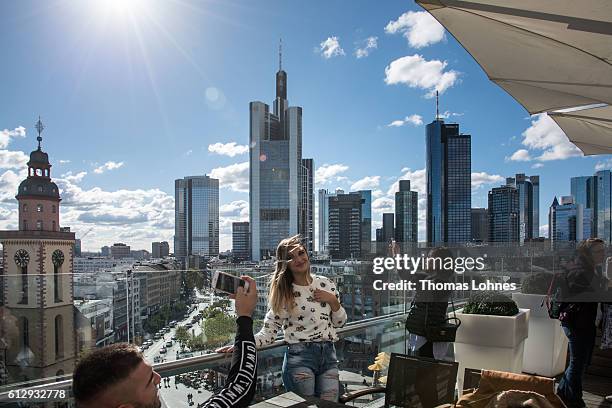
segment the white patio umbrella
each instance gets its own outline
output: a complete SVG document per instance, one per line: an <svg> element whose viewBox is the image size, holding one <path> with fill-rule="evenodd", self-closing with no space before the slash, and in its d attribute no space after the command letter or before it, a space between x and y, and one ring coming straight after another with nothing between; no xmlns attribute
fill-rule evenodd
<svg viewBox="0 0 612 408"><path fill-rule="evenodd" d="M569 136L571 141L586 155L601 154L612 154L612 105L592 108L568 112L552 112L548 114L564 131Z"/></svg>
<svg viewBox="0 0 612 408"><path fill-rule="evenodd" d="M594 104L612 104L612 1L604 0L473 0L469 1L453 0L416 0L419 4L443 25L477 61L489 77L518 101L531 114ZM612 146L612 129L606 126L598 128L598 134L608 135L602 139L592 140L586 135L574 133L588 128L581 117L578 124L572 123L579 118L565 114L561 115L552 115L569 137L586 154L610 153Z"/></svg>

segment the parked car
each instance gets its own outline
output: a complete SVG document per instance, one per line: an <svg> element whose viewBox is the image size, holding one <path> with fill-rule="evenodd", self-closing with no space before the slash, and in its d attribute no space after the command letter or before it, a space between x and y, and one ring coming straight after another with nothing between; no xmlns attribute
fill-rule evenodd
<svg viewBox="0 0 612 408"><path fill-rule="evenodd" d="M156 333L153 338L156 340L157 340L161 339L161 335L158 333Z"/></svg>
<svg viewBox="0 0 612 408"><path fill-rule="evenodd" d="M140 351L143 351L148 349L149 347L149 345L148 344L144 344L140 346Z"/></svg>
<svg viewBox="0 0 612 408"><path fill-rule="evenodd" d="M159 351L160 354L165 354L167 351L168 350L164 347L162 347Z"/></svg>
<svg viewBox="0 0 612 408"><path fill-rule="evenodd" d="M171 341L167 341L166 343L166 347L172 347L173 345L173 341L169 340Z"/></svg>

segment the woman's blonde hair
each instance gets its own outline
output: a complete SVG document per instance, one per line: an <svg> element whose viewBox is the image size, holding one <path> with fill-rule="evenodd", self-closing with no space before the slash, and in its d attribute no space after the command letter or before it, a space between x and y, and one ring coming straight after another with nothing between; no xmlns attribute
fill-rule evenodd
<svg viewBox="0 0 612 408"><path fill-rule="evenodd" d="M269 296L269 305L273 312L277 314L285 307L289 310L293 309L294 299L293 290L292 286L294 278L292 273L288 266L289 254L293 249L301 247L307 252L306 248L302 243L302 239L300 235L296 235L282 240L279 244L276 251L276 263L274 273L270 281Z"/></svg>

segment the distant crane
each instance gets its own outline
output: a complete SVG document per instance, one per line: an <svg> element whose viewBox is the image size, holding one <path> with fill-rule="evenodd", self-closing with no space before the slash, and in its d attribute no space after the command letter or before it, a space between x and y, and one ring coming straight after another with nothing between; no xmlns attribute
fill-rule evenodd
<svg viewBox="0 0 612 408"><path fill-rule="evenodd" d="M94 228L95 227L91 227L82 235L81 235L79 239L83 240L83 238L85 238Z"/></svg>

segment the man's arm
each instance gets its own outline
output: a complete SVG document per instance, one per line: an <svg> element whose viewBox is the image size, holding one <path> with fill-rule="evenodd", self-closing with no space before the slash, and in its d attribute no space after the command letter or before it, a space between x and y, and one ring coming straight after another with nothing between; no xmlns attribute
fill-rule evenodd
<svg viewBox="0 0 612 408"><path fill-rule="evenodd" d="M253 319L244 315L237 318L237 331L233 353L232 362L227 380L223 389L206 401L204 408L218 408L247 407L252 400L255 393L255 385L257 373L257 357L254 337L253 332Z"/></svg>

